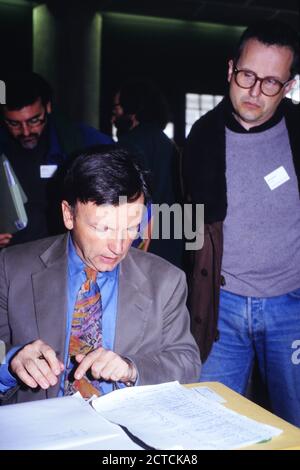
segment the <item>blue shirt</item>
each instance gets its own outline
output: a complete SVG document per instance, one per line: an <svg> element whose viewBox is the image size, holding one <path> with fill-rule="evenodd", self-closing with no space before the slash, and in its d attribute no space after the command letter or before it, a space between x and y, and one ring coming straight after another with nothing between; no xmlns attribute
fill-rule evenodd
<svg viewBox="0 0 300 470"><path fill-rule="evenodd" d="M119 265L113 271L98 273L97 278L97 283L101 292L102 308L103 312L102 321L102 338L104 348L112 350L114 344L117 308L118 292L118 283ZM82 260L77 254L73 243L71 237L69 237L68 254L68 303L67 316L66 345L64 355L64 363L66 367L68 356L69 340L70 340L72 320L77 294L82 283L87 279L84 270L85 266ZM17 384L16 379L8 372L8 365L11 358L22 346L16 346L10 350L6 357L5 364L1 365L0 370L0 392L4 393ZM112 391L112 384L102 381L101 386L104 394ZM62 374L59 396L63 396L64 382L64 374Z"/></svg>

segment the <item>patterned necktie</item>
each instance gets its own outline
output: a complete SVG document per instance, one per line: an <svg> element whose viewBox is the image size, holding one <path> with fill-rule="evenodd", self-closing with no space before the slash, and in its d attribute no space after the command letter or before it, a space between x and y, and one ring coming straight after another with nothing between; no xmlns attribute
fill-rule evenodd
<svg viewBox="0 0 300 470"><path fill-rule="evenodd" d="M89 372L79 380L74 379L74 373L78 366L75 357L78 353L87 354L91 351L102 346L102 307L100 290L96 281L97 271L87 267L85 269L87 280L83 282L78 292L73 315L66 373L64 387L64 395L70 395L79 391L83 397L88 398L94 395L101 396L101 388L98 380L93 379Z"/></svg>

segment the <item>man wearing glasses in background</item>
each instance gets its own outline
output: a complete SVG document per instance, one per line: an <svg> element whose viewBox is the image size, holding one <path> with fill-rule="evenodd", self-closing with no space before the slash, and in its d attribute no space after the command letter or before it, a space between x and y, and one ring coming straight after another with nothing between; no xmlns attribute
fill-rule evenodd
<svg viewBox="0 0 300 470"><path fill-rule="evenodd" d="M83 124L76 124L72 123L56 113L52 113L52 92L50 86L42 77L35 73L29 73L12 79L5 80L6 90L6 105L1 105L0 114L0 155L5 154L25 193L28 201L24 206L29 220L27 227L13 234L9 233L0 233L0 248L5 246L35 240L56 233L60 230L60 224L55 219L55 212L53 196L53 189L50 184L57 168L61 166L68 154L86 146L100 144L108 144L112 142L110 138L96 130Z"/></svg>
<svg viewBox="0 0 300 470"><path fill-rule="evenodd" d="M284 97L295 85L295 75L298 71L299 48L297 34L286 25L271 20L249 28L241 36L236 57L228 63L229 94L216 108L195 123L187 140L184 162L185 184L188 197L194 203L204 203L205 219L205 239L203 248L194 253L191 270L190 299L193 333L201 349L203 365L201 381L220 381L240 393L245 394L255 356L262 379L267 388L272 411L300 427L300 366L292 359L300 337L300 162L299 107Z"/></svg>

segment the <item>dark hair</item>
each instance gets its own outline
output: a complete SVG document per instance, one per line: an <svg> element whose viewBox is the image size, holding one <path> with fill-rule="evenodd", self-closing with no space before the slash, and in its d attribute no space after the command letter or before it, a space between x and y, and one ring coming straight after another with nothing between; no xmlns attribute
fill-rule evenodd
<svg viewBox="0 0 300 470"><path fill-rule="evenodd" d="M6 91L6 102L5 107L10 110L18 110L24 107L32 104L40 98L43 105L46 106L48 102L50 102L52 98L52 91L50 86L45 79L36 73L32 72L33 73L28 73L15 77L9 77L5 79Z"/></svg>
<svg viewBox="0 0 300 470"><path fill-rule="evenodd" d="M145 205L150 199L150 192L147 180L147 173L142 170L132 153L121 147L116 145L98 145L86 149L73 157L69 168L64 179L63 197L74 209L77 201L83 203L92 202L97 205L108 204L115 206L119 204L119 197L123 196L127 197L128 202L135 202L143 193L145 200Z"/></svg>
<svg viewBox="0 0 300 470"><path fill-rule="evenodd" d="M293 60L290 71L293 78L299 70L299 41L297 33L289 25L277 20L265 20L260 22L259 22L254 25L247 28L242 35L239 41L235 58L235 62L237 62L244 48L246 42L251 39L256 39L260 42L266 45L274 45L284 47L288 47L293 53Z"/></svg>
<svg viewBox="0 0 300 470"><path fill-rule="evenodd" d="M161 91L149 80L134 79L127 82L119 88L120 98L119 97L120 103L124 110L124 114L136 114L137 120L141 123L157 123L161 129L164 129L169 119L169 112L166 100Z"/></svg>

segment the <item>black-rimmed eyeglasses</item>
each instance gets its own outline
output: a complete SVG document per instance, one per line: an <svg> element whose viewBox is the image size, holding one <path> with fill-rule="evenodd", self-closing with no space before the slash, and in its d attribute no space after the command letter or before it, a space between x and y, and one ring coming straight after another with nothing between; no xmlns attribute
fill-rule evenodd
<svg viewBox="0 0 300 470"><path fill-rule="evenodd" d="M260 89L263 94L270 97L275 96L279 93L284 86L292 79L289 78L286 82L282 82L277 79L273 77L269 76L262 78L258 77L256 73L252 71L245 69L238 69L235 65L233 71L236 84L240 87L245 89L249 89L255 86L258 80L260 83Z"/></svg>
<svg viewBox="0 0 300 470"><path fill-rule="evenodd" d="M39 116L35 116L31 118L24 121L13 120L7 119L4 118L4 122L10 127L14 129L21 129L24 122L30 129L33 129L45 123L47 114L45 109L43 117Z"/></svg>

